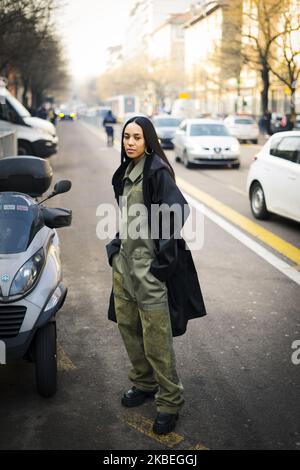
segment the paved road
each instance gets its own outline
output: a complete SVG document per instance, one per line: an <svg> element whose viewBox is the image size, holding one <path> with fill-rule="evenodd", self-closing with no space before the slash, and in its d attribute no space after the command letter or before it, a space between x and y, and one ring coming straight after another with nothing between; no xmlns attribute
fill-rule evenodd
<svg viewBox="0 0 300 470"><path fill-rule="evenodd" d="M151 401L134 410L126 410L120 406L120 396L129 385L127 378L128 359L115 324L107 321L106 315L111 283L111 272L106 260L105 241L97 239L96 228L99 219L95 213L100 203L113 203L111 177L119 161L119 153L114 149L107 149L100 133L90 130L79 121L59 123L60 153L52 159L56 179L69 178L73 181L72 191L55 199L52 205L73 208L73 227L60 230L65 281L69 287L69 294L58 322L59 358L59 390L54 398L45 401L36 394L34 383L34 370L31 364L17 363L0 368L0 449L182 449L194 448L225 449L300 449L299 417L300 413L300 365L293 365L291 358L293 341L300 340L300 297L298 285L208 216L204 219L204 247L193 254L208 311L207 317L190 322L186 336L174 339L178 367L185 390L186 405L183 409L175 432L167 438L157 438L149 431L156 412ZM251 215L245 189L246 170L257 146L243 146L243 167L239 170L187 170L174 161L176 174L193 196L197 196L196 188L250 219ZM259 224L299 249L299 225L274 216L269 222ZM295 263L252 235L247 235L293 269Z"/></svg>

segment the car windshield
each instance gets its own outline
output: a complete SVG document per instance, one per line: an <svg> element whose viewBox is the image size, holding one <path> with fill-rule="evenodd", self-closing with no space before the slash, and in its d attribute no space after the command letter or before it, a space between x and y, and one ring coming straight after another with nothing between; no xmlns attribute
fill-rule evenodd
<svg viewBox="0 0 300 470"><path fill-rule="evenodd" d="M190 136L228 136L230 135L227 129L224 125L216 124L192 124L191 127L190 132Z"/></svg>
<svg viewBox="0 0 300 470"><path fill-rule="evenodd" d="M255 123L255 121L253 119L249 118L237 118L239 119L235 119L235 124L250 125L256 124Z"/></svg>
<svg viewBox="0 0 300 470"><path fill-rule="evenodd" d="M16 98L11 95L9 95L8 100L12 106L21 117L29 117L31 116L29 112Z"/></svg>
<svg viewBox="0 0 300 470"><path fill-rule="evenodd" d="M177 127L180 125L181 121L181 119L165 118L161 118L159 119L155 119L154 122L156 127Z"/></svg>
<svg viewBox="0 0 300 470"><path fill-rule="evenodd" d="M43 225L43 221L39 206L35 202L35 201L23 194L7 192L8 193L0 193L0 254L8 254L25 252L35 235Z"/></svg>

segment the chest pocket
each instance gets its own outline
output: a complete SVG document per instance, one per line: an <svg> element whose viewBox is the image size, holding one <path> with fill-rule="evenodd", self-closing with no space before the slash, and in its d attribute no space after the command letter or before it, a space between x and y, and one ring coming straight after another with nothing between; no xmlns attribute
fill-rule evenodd
<svg viewBox="0 0 300 470"><path fill-rule="evenodd" d="M129 202L130 200L130 205L136 203L143 203L143 193L142 189L143 183L143 179L142 174L132 185L128 192Z"/></svg>

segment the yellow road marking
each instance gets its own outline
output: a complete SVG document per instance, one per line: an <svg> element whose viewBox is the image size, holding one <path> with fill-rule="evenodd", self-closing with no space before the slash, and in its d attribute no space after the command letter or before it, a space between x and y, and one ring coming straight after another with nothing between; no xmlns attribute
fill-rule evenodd
<svg viewBox="0 0 300 470"><path fill-rule="evenodd" d="M152 432L153 420L144 417L136 413L125 413L124 420L129 426L146 435L152 439L166 446L167 447L172 448L176 446L185 439L184 437L174 432L172 432L166 435L158 435Z"/></svg>
<svg viewBox="0 0 300 470"><path fill-rule="evenodd" d="M284 240L236 211L208 194L192 185L179 177L176 177L176 180L181 189L195 198L241 228L269 246L289 259L297 265L300 265L300 249L289 243Z"/></svg>
<svg viewBox="0 0 300 470"><path fill-rule="evenodd" d="M174 432L172 432L166 435L158 435L152 432L152 428L153 424L153 420L146 418L141 415L137 413L131 412L125 412L123 419L130 427L147 436L165 446L169 448L173 448L179 445L185 440L184 436ZM207 448L203 444L199 443L192 447L189 447L183 450L210 450Z"/></svg>
<svg viewBox="0 0 300 470"><path fill-rule="evenodd" d="M189 447L183 450L209 450L209 448L205 447L203 444L199 443L192 447Z"/></svg>
<svg viewBox="0 0 300 470"><path fill-rule="evenodd" d="M60 344L58 344L57 349L58 369L61 370L72 370L76 369L76 367L71 360L67 355Z"/></svg>

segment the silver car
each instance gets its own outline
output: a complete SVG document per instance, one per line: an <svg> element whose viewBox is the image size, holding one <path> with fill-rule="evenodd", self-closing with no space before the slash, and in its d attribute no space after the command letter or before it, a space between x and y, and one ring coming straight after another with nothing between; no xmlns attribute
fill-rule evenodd
<svg viewBox="0 0 300 470"><path fill-rule="evenodd" d="M187 119L182 122L173 139L176 161L183 161L185 167L190 168L193 164L197 165L224 166L224 165L236 168L240 167L240 146L238 141L235 137L231 136L225 125L221 122L217 120L205 119Z"/></svg>
<svg viewBox="0 0 300 470"><path fill-rule="evenodd" d="M179 126L183 119L169 115L158 115L154 116L152 120L162 147L162 148L169 149L173 149L174 147L172 140L174 138L176 130Z"/></svg>

